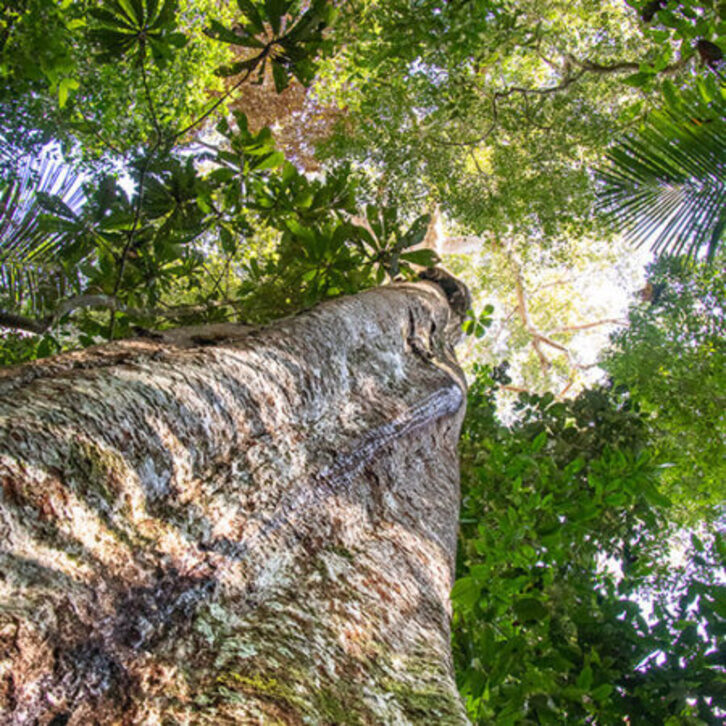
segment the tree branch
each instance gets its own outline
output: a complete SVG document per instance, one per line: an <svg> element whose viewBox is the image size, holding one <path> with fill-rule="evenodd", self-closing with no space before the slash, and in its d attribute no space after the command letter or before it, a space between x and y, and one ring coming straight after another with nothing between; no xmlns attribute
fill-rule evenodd
<svg viewBox="0 0 726 726"><path fill-rule="evenodd" d="M248 79L259 63L266 56L269 51L267 46L260 55L255 58L253 63L247 71L229 90L213 103L211 107L200 116L185 127L180 131L176 132L172 138L174 141L184 135L207 118L235 91Z"/></svg>
<svg viewBox="0 0 726 726"><path fill-rule="evenodd" d="M567 58L570 62L586 71L602 74L617 73L625 71L633 71L637 72L640 68L640 63L634 62L622 61L607 65L599 64L587 59L583 60L578 59L568 53ZM685 67L691 57L681 54L678 60L657 72L660 74L672 74Z"/></svg>
<svg viewBox="0 0 726 726"><path fill-rule="evenodd" d="M89 308L103 308L124 313L134 318L147 318L151 317L172 318L202 314L218 308L230 307L235 309L242 306L241 301L228 299L208 302L204 304L194 305L183 305L172 307L130 308L111 295L99 294L85 294L70 298L61 302L54 314L41 319L37 319L0 310L0 327L9 328L39 334L43 334L56 325L61 318L78 310Z"/></svg>
<svg viewBox="0 0 726 726"><path fill-rule="evenodd" d="M593 73L603 75L628 71L639 71L640 63L633 61L621 61L606 65L597 63L588 59L580 60L567 53L565 68L565 76L557 85L544 88L527 88L515 86L502 91L494 92L493 99L505 98L517 92L523 96L534 95L545 96L562 91L580 79L587 73ZM657 74L672 74L684 68L691 57L682 54L677 61L660 70ZM574 73L569 72L572 66L577 66L580 70Z"/></svg>
<svg viewBox="0 0 726 726"><path fill-rule="evenodd" d="M535 339L542 343L562 352L566 354L570 357L570 352L567 347L554 341L550 338L544 335L539 332L534 330L529 330Z"/></svg>
<svg viewBox="0 0 726 726"><path fill-rule="evenodd" d="M583 330L609 324L621 326L628 326L628 322L623 320L613 319L603 319L588 323L584 323L579 325L565 326L556 329L552 332L567 332Z"/></svg>
<svg viewBox="0 0 726 726"><path fill-rule="evenodd" d="M533 392L529 389L525 388L516 386L508 385L503 385L499 387L502 390L508 391L516 393L525 393L530 394Z"/></svg>
<svg viewBox="0 0 726 726"><path fill-rule="evenodd" d="M153 100L148 83L146 67L146 63L142 61L141 70L142 82L144 89L152 121L157 137L157 142L160 143L162 137L162 133L156 112Z"/></svg>
<svg viewBox="0 0 726 726"><path fill-rule="evenodd" d="M7 328L29 332L37 334L43 334L48 329L49 325L45 320L38 320L24 316L6 312L0 310L0 328Z"/></svg>
<svg viewBox="0 0 726 726"><path fill-rule="evenodd" d="M566 54L566 58L571 64L579 67L584 70L602 74L615 73L623 71L638 71L641 65L637 62L631 61L621 61L608 65L604 65L596 63L587 59L583 60L579 60L570 54Z"/></svg>
<svg viewBox="0 0 726 726"><path fill-rule="evenodd" d="M549 95L563 90L577 81L585 74L586 70L583 69L577 73L566 76L559 84L550 87L533 89L520 87L517 86L508 88L506 91L498 91L494 93L494 98L498 99L508 97L515 93L523 94L523 96L530 95Z"/></svg>

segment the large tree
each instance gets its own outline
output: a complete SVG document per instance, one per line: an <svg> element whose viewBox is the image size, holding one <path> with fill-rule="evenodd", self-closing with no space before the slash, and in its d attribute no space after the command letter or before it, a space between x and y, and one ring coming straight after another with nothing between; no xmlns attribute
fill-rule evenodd
<svg viewBox="0 0 726 726"><path fill-rule="evenodd" d="M457 439L464 409L464 383L451 349L462 319L438 285L425 282L387 287L330 302L309 313L263 328L219 324L171 331L162 336L120 342L5 371L1 382L0 529L3 545L0 590L0 698L5 724L169 723L468 723L453 680L449 620L458 509Z"/></svg>

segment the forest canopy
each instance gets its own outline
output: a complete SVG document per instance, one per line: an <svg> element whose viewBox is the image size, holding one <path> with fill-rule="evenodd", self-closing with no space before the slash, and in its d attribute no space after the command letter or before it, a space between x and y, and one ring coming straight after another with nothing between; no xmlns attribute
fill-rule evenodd
<svg viewBox="0 0 726 726"><path fill-rule="evenodd" d="M406 278L440 262L469 282L475 301L464 326L471 388L461 449L463 501L454 606L454 649L460 690L474 723L717 724L726 710L726 543L723 532L726 364L723 237L726 226L726 62L726 6L712 0L349 0L18 0L0 7L0 364L13 364L80 347L191 323L227 321L262 323L308 308L323 300ZM598 280L627 280L631 295L617 310L592 294ZM635 244L653 247L657 256L638 283ZM583 353L583 334L597 331L603 351L595 361ZM509 394L509 418L495 403Z"/></svg>

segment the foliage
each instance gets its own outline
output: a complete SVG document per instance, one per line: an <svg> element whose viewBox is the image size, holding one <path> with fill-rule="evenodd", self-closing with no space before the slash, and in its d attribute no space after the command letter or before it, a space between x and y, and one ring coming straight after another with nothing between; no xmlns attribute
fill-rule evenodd
<svg viewBox="0 0 726 726"><path fill-rule="evenodd" d="M617 384L627 385L646 411L652 412L651 436L663 459L671 465L663 475L669 494L680 507L682 516L697 520L709 506L721 507L726 499L726 471L723 453L723 443L726 432L723 414L726 403L726 291L724 279L724 258L723 253L710 265L673 258L662 259L650 267L648 284L643 295L645 299L631 308L628 327L613 337L613 346L606 354L602 364Z"/></svg>
<svg viewBox="0 0 726 726"><path fill-rule="evenodd" d="M35 313L43 313L51 302L62 292L57 289L64 277L62 271L64 264L70 278L70 269L77 259L72 250L76 241L58 228L51 229L44 225L42 200L48 200L53 197L68 210L78 209L84 201L81 179L51 154L47 154L34 161L26 159L13 177L4 186L0 184L0 241L0 305L4 307L18 307L25 302L25 307ZM23 295L30 296L29 300L23 302Z"/></svg>
<svg viewBox="0 0 726 726"><path fill-rule="evenodd" d="M477 339L481 338L485 335L488 328L492 325L493 321L491 316L494 311L494 306L490 304L486 304L481 313L477 315L473 310L468 311L467 316L462 326L463 332L467 335L472 335Z"/></svg>
<svg viewBox="0 0 726 726"><path fill-rule="evenodd" d="M15 10L7 11L6 31L0 55L0 90L3 148L12 142L14 150L9 156L38 153L39 147L51 140L62 144L66 158L81 157L88 162L105 159L109 166L123 162L124 155L153 139L156 132L151 105L159 123L186 124L198 117L209 104L208 93L221 90L220 80L213 75L214 68L228 58L228 49L203 35L205 15L217 7L214 0L181 0L169 3L143 2L138 3L86 0L23 0Z"/></svg>
<svg viewBox="0 0 726 726"><path fill-rule="evenodd" d="M699 42L704 40L718 48L726 45L726 9L722 4L708 0L681 0L677 3L672 3L665 0L628 0L628 4L637 10L642 23L641 30L648 39L667 48L678 47L681 53L688 56L698 56L702 66L707 65L710 70L718 68L718 57L709 56ZM668 62L668 57L660 57L656 63L642 68L628 81L633 85L642 87L652 81L664 64ZM664 56L669 51L663 50Z"/></svg>
<svg viewBox="0 0 726 726"><path fill-rule="evenodd" d="M505 370L479 368L469 396L469 410L462 439L462 510L458 577L453 591L455 655L460 688L474 723L615 723L652 724L718 723L718 710L726 705L723 653L717 648L726 627L725 586L714 582L712 566L723 566L726 546L722 535L714 536L708 554L693 552L695 567L679 579L673 576L671 600L656 597L653 615L647 622L641 604L650 584L668 579L656 565L664 540L656 534L667 518L668 500L659 492L658 465L649 446L647 420L628 396L610 389L590 390L569 402L555 402L552 395L520 397L521 420L510 429L499 424L494 413L491 387L506 378ZM615 573L612 563L620 563L623 573Z"/></svg>
<svg viewBox="0 0 726 726"><path fill-rule="evenodd" d="M327 51L323 31L333 17L332 6L323 0L302 4L292 2L240 3L241 19L231 28L213 19L206 35L234 48L239 60L217 67L218 75L234 77L226 92L192 117L193 104L181 114L174 109L172 91L160 105L159 94L169 90L158 80L174 78L188 59L194 32L176 2L105 0L75 23L77 49L92 49L91 61L83 57L99 82L90 94L104 121L91 135L100 138L105 155L101 164L86 168L83 205L55 193L41 177L33 190L27 173L21 182L8 181L4 197L6 222L0 242L0 257L5 272L32 261L52 262L55 295L45 295L40 306L38 277L23 277L27 289L17 290L17 275L8 277L16 288L4 287L2 303L12 311L2 319L30 332L44 333L57 326L73 326L80 344L131 333L134 325L159 327L189 316L191 306L201 318L262 320L302 308L328 296L359 290L400 273L413 274L411 263L430 263L436 258L429 251L409 251L425 234L427 216L412 219L409 228L393 206L369 206L364 225L354 223L356 179L344 167L320 179L307 179L277 151L270 130L250 131L244 114L221 120L216 128L218 146L204 145L201 152L183 146L188 135L201 127L244 82L260 82L270 73L279 92L293 75L301 84L310 82L318 55ZM136 129L115 127L115 99L133 97L142 113L132 114ZM9 337L5 360L10 363L20 352L54 350L24 345ZM123 88L108 84L97 76L112 64ZM23 69L11 68L7 80L17 94ZM84 145L91 127L66 126ZM120 179L109 167L124 160L126 179ZM110 310L109 324L104 324L97 308ZM68 97L58 98L58 107L73 106ZM72 178L70 170L62 165L58 172ZM95 100L94 92L112 94Z"/></svg>
<svg viewBox="0 0 726 726"><path fill-rule="evenodd" d="M248 58L218 69L220 75L233 76L252 67L257 69L259 81L263 79L267 61L269 61L276 91L280 93L288 86L291 74L304 85L309 85L315 73L315 65L312 59L329 45L324 39L322 32L331 22L334 16L334 8L325 0L312 0L305 11L296 13L299 5L291 0L283 0L257 5L249 0L238 0L238 4L245 17L245 23L237 26L230 30L221 25L218 21L212 21L211 26L206 32L211 37L242 48L263 48L262 63L255 63Z"/></svg>
<svg viewBox="0 0 726 726"><path fill-rule="evenodd" d="M601 195L602 202L613 214L616 227L625 228L633 239L640 243L648 241L655 252L695 256L702 247L707 247L708 258L712 259L723 240L726 223L726 185L723 180L726 169L726 105L721 91L710 77L711 84L702 84L702 94L707 103L692 94L678 94L671 84L665 85L666 96L671 99L671 109L650 115L647 125L616 143L608 153L611 166L601 172L605 185Z"/></svg>
<svg viewBox="0 0 726 726"><path fill-rule="evenodd" d="M345 169L322 180L308 180L275 149L270 131L249 132L244 115L236 114L233 125L223 119L216 129L228 142L215 154L206 156L207 171L200 171L193 156L168 155L157 159L139 159L131 170L131 178L144 193L129 195L114 177L106 176L78 210L56 197L44 196L44 203L54 214L45 216L45 224L67 241L57 271L64 279L64 297L51 298L48 322L75 326L84 345L101 337L130 334L134 326L163 327L188 318L192 304L198 318L217 320L241 317L248 321L262 321L309 306L329 296L352 293L399 273L414 274L409 261L434 261L431 255L406 250L421 241L426 228L426 217L418 218L405 232L394 208L368 207L369 228L357 226L350 221L354 206L355 182ZM90 308L105 307L112 311L113 333ZM43 248L29 240L30 254L37 256ZM8 256L13 250L10 236L2 239ZM6 363L15 360L7 351Z"/></svg>
<svg viewBox="0 0 726 726"><path fill-rule="evenodd" d="M466 2L371 0L346 6L338 27L340 51L324 64L317 92L320 102L338 105L344 112L337 131L324 148L333 156L350 158L375 169L383 185L417 208L433 200L470 232L496 238L519 236L551 246L561 236L604 233L593 214L594 188L589 168L598 161L611 138L643 115L658 97L631 82L635 70L647 69L650 90L656 90L662 79L688 77L693 73L693 49L647 35L635 14L619 2L528 0L514 3L485 0Z"/></svg>
<svg viewBox="0 0 726 726"><path fill-rule="evenodd" d="M694 256L705 247L711 259L723 238L724 221L723 156L724 124L723 49L726 45L726 8L721 4L696 0L673 4L661 0L637 1L629 3L638 10L643 24L642 31L647 38L668 48L678 47L681 59L698 58L700 72L675 82L668 78L661 83L662 108L648 116L644 124L614 144L608 152L610 165L600 173L605 183L600 193L601 207L610 213L614 227L625 230L639 244L648 241L655 252ZM651 89L669 60L664 57L652 64L642 66L624 81L635 88Z"/></svg>

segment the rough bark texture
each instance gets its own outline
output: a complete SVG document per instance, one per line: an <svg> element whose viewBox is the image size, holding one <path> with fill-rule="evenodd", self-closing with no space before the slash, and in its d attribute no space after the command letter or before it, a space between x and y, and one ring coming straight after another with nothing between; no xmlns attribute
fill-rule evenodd
<svg viewBox="0 0 726 726"><path fill-rule="evenodd" d="M463 380L451 354L452 314L442 289L429 282L385 287L325 304L305 314L262 329L221 326L108 345L25 366L0 376L0 702L3 724L462 724L468 722L453 683L449 641L449 609L458 507L457 439L464 406Z"/></svg>

